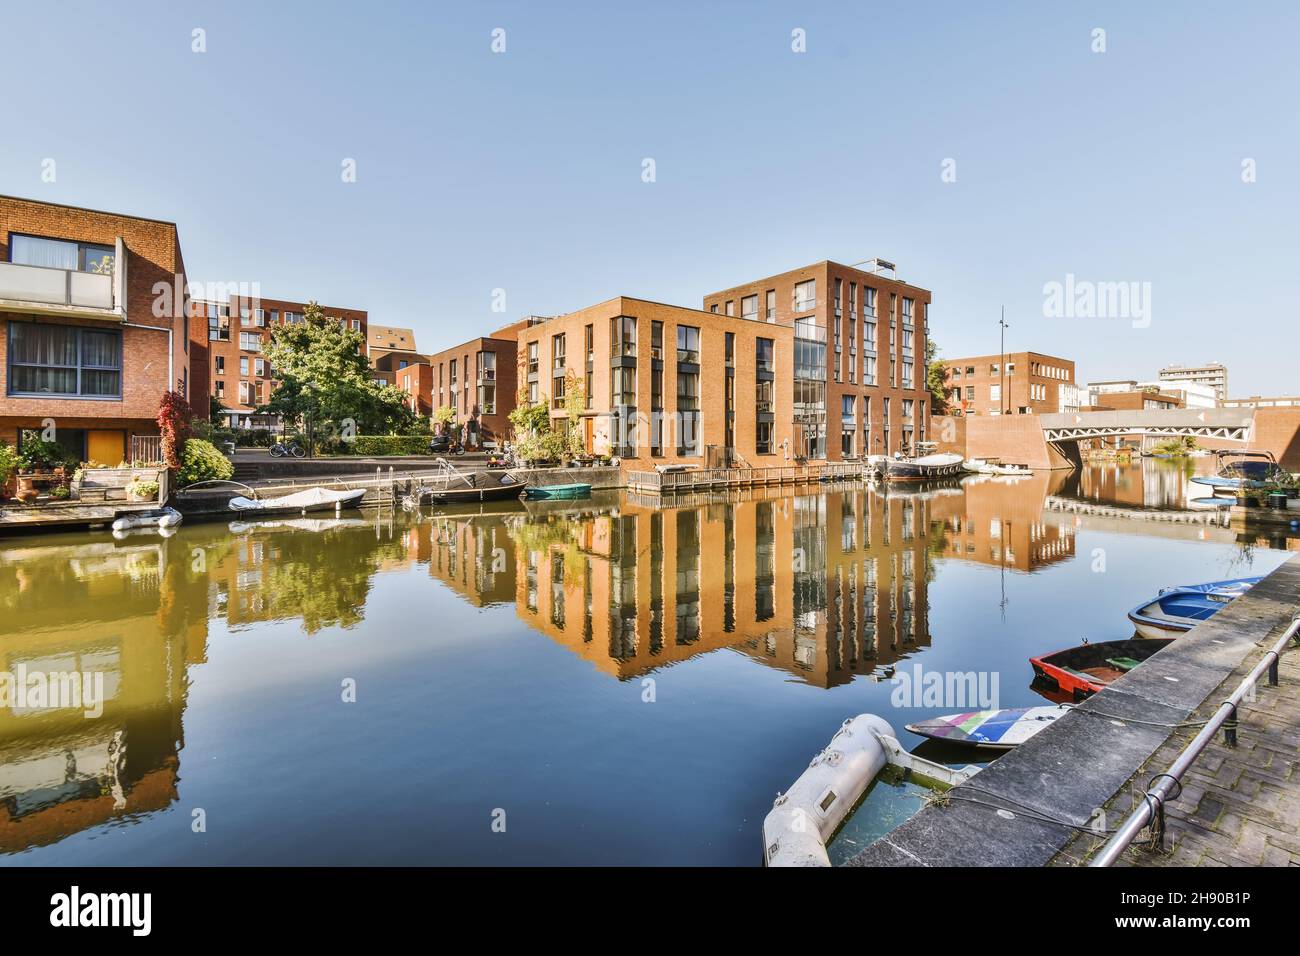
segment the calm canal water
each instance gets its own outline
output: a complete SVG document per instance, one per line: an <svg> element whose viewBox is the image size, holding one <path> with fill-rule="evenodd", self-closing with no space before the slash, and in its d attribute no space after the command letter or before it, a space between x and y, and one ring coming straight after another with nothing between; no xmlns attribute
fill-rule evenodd
<svg viewBox="0 0 1300 956"><path fill-rule="evenodd" d="M1018 480L971 479L959 486L877 492L856 486L679 502L666 507L628 495L428 516L366 512L341 520L187 525L172 537L75 534L0 541L0 671L104 671L106 700L101 716L11 706L0 712L0 862L56 864L761 864L760 826L775 794L789 785L847 716L869 711L887 717L908 746L918 743L902 725L954 708L893 707L893 671L975 671L997 676L1001 706L1035 705L1028 656L1079 642L1131 636L1124 612L1165 585L1271 571L1287 554L1212 524L1136 521L1129 508L1181 508L1188 497L1185 468L1154 462ZM856 824L858 839L898 822L920 800L912 788L880 786ZM1079 504L1104 505L1104 514L1078 513Z"/></svg>

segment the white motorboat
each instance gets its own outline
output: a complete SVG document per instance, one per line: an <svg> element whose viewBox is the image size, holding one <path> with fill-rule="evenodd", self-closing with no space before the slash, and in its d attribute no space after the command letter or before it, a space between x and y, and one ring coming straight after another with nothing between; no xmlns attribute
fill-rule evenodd
<svg viewBox="0 0 1300 956"><path fill-rule="evenodd" d="M228 507L241 515L305 513L359 507L367 489L338 490L322 488L314 488L277 497L261 499L251 499L240 496L230 499Z"/></svg>

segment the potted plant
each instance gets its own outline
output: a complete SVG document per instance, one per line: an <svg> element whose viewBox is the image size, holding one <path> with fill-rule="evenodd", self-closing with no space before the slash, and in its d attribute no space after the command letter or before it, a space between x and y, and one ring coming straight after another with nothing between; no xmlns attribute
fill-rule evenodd
<svg viewBox="0 0 1300 956"><path fill-rule="evenodd" d="M125 488L129 500L135 502L156 501L160 489L159 482L142 475L135 475Z"/></svg>
<svg viewBox="0 0 1300 956"><path fill-rule="evenodd" d="M54 487L51 491L50 496L57 500L63 501L68 500L71 496L70 488L66 484L61 484Z"/></svg>

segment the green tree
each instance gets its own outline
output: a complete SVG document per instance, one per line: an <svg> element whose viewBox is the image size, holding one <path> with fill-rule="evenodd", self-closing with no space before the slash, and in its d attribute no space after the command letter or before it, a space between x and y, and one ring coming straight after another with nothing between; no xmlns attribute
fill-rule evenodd
<svg viewBox="0 0 1300 956"><path fill-rule="evenodd" d="M931 396L931 414L944 414L948 409L945 385L945 376L946 366L940 356L938 348L933 338L927 338L926 345L926 384Z"/></svg>
<svg viewBox="0 0 1300 956"><path fill-rule="evenodd" d="M346 438L350 435L403 433L411 428L416 416L405 403L406 394L394 386L377 384L365 352L363 334L325 316L315 301L307 304L302 323L274 326L263 352L274 370L277 384L269 402L258 411L279 414L291 421L304 424L311 434L340 433Z"/></svg>
<svg viewBox="0 0 1300 956"><path fill-rule="evenodd" d="M454 406L446 405L435 409L431 417L432 423L445 428L455 423L456 413Z"/></svg>

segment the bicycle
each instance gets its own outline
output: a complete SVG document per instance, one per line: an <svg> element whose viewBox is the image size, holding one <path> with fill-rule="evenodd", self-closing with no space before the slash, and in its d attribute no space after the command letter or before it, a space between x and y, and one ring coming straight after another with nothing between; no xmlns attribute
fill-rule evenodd
<svg viewBox="0 0 1300 956"><path fill-rule="evenodd" d="M288 456L301 459L305 457L306 451L296 439L288 442L276 442L270 448L270 455L274 458L279 458Z"/></svg>

